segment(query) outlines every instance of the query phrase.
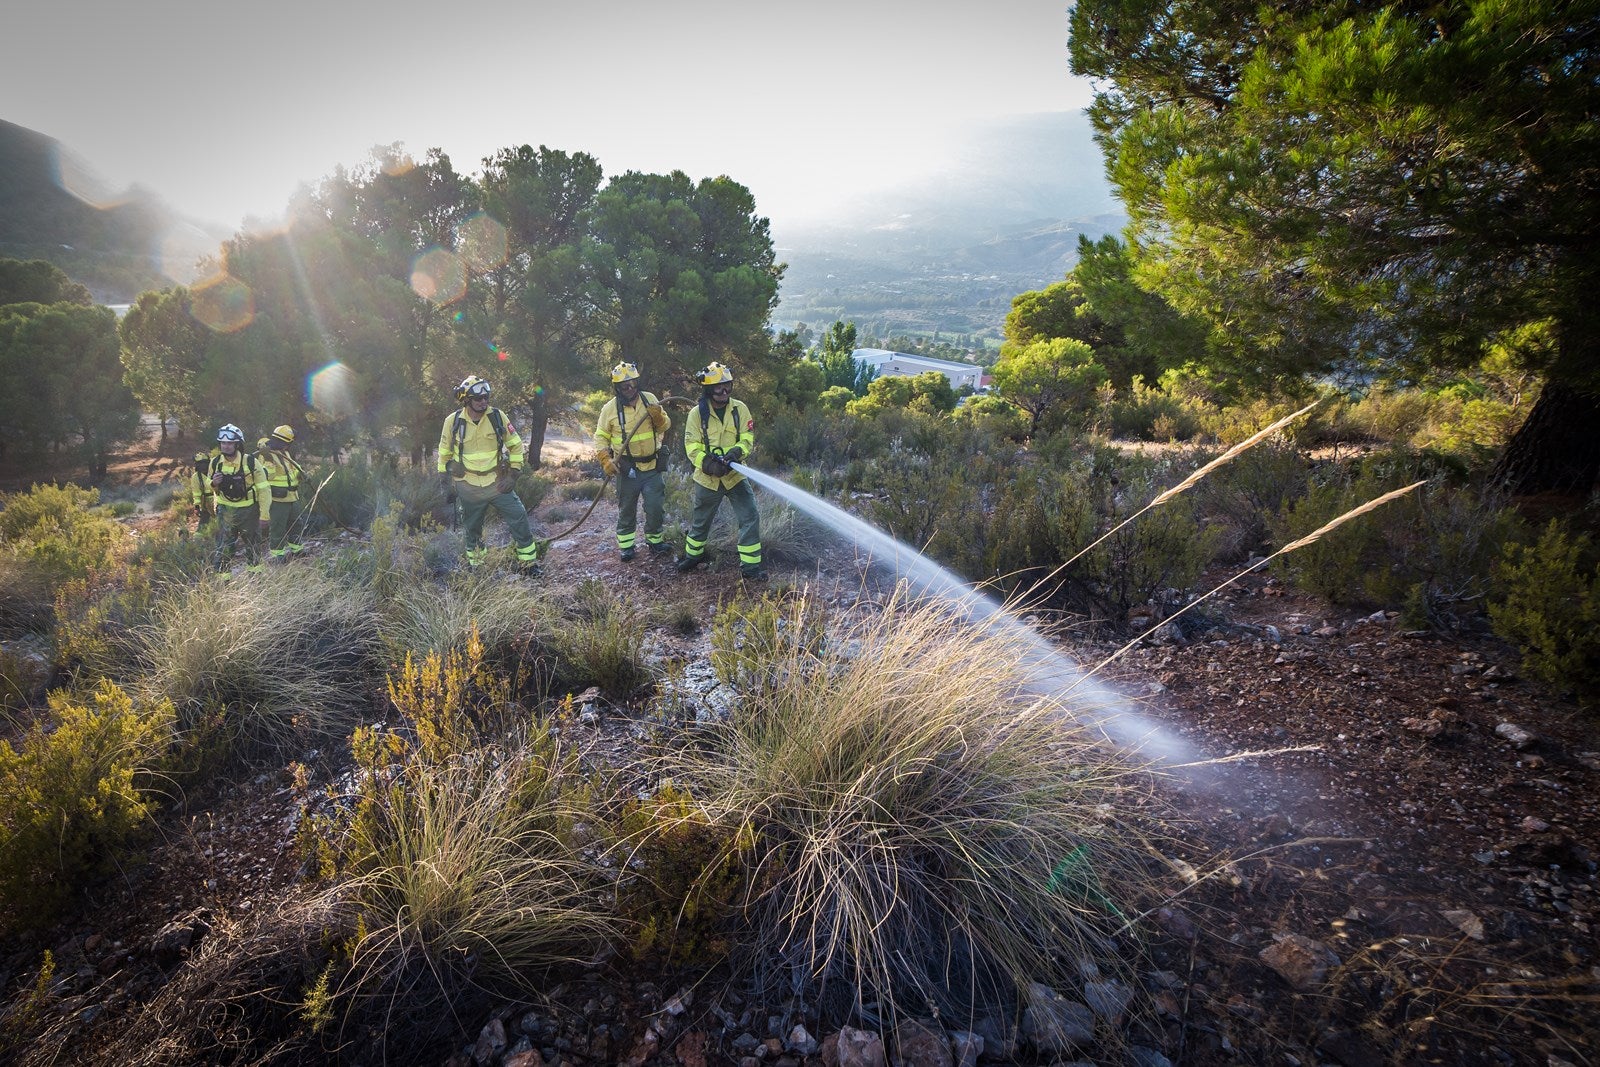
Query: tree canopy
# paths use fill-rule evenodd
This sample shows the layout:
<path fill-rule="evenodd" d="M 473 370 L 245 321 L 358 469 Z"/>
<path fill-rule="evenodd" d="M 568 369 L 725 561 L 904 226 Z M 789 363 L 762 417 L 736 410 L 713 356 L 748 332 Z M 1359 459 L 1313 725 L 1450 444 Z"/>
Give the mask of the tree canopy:
<path fill-rule="evenodd" d="M 1213 355 L 1233 372 L 1255 378 L 1340 371 L 1413 378 L 1431 368 L 1472 365 L 1496 337 L 1534 322 L 1549 322 L 1558 343 L 1527 354 L 1547 380 L 1544 395 L 1508 452 L 1507 479 L 1518 489 L 1588 489 L 1600 467 L 1600 446 L 1591 433 L 1574 433 L 1600 413 L 1600 320 L 1594 299 L 1600 264 L 1593 255 L 1600 204 L 1600 6 L 1551 0 L 1474 0 L 1432 5 L 1338 3 L 1265 7 L 1237 0 L 1078 0 L 1070 19 L 1073 70 L 1103 80 L 1090 112 L 1114 182 L 1128 209 L 1143 282 L 1213 325 Z"/>

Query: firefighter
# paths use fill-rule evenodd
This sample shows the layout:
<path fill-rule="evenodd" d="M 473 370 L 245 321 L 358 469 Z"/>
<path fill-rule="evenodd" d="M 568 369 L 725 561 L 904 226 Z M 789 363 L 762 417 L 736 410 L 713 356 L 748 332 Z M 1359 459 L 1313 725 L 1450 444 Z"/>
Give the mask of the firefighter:
<path fill-rule="evenodd" d="M 212 451 L 200 451 L 194 454 L 193 470 L 189 479 L 190 492 L 192 503 L 192 513 L 196 523 L 197 532 L 215 517 L 215 495 L 210 482 L 210 465 L 212 457 Z"/>
<path fill-rule="evenodd" d="M 211 453 L 208 467 L 210 487 L 214 496 L 219 527 L 217 561 L 219 570 L 226 570 L 238 548 L 243 547 L 248 570 L 260 571 L 260 543 L 270 523 L 271 496 L 264 468 L 253 455 L 243 450 L 244 435 L 238 427 L 230 423 L 221 427 L 217 434 L 217 448 Z M 251 522 L 252 510 L 257 514 L 258 522 Z"/>
<path fill-rule="evenodd" d="M 746 404 L 731 397 L 733 374 L 728 367 L 714 361 L 698 373 L 703 392 L 697 406 L 689 411 L 685 429 L 685 450 L 694 469 L 695 485 L 691 526 L 685 537 L 684 554 L 676 568 L 687 573 L 708 560 L 705 543 L 720 504 L 725 497 L 731 505 L 737 522 L 741 577 L 757 581 L 765 580 L 758 508 L 750 482 L 730 465 L 746 460 L 753 447 L 753 422 Z"/>
<path fill-rule="evenodd" d="M 488 557 L 482 542 L 482 531 L 487 511 L 492 506 L 506 521 L 514 543 L 514 557 L 521 573 L 538 575 L 539 548 L 533 536 L 525 506 L 513 490 L 516 476 L 524 464 L 524 443 L 503 411 L 490 406 L 492 386 L 473 374 L 462 381 L 454 394 L 462 406 L 444 419 L 438 449 L 438 472 L 448 502 L 460 504 L 461 524 L 465 534 L 465 556 L 469 567 L 480 567 Z"/>
<path fill-rule="evenodd" d="M 639 370 L 634 363 L 620 362 L 610 371 L 615 394 L 602 408 L 594 433 L 595 452 L 607 476 L 617 478 L 618 517 L 616 524 L 616 537 L 621 560 L 628 561 L 635 557 L 638 504 L 642 495 L 644 501 L 646 546 L 653 555 L 671 552 L 663 538 L 664 502 L 662 439 L 672 422 L 654 394 L 639 391 Z"/>
<path fill-rule="evenodd" d="M 292 539 L 301 510 L 299 492 L 304 476 L 303 467 L 290 455 L 295 436 L 293 429 L 287 425 L 278 425 L 268 437 L 258 441 L 258 459 L 266 472 L 271 494 L 269 537 L 270 556 L 277 561 L 304 551 L 304 546 Z"/>

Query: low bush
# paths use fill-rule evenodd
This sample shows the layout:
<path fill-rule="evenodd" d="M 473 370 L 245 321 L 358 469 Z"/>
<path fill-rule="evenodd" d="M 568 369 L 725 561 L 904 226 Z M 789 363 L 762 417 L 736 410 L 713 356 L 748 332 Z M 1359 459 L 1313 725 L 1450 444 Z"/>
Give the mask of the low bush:
<path fill-rule="evenodd" d="M 75 486 L 36 485 L 26 493 L 0 494 L 0 633 L 16 633 L 39 629 L 48 623 L 56 588 L 69 581 L 105 573 L 114 568 L 131 543 L 125 531 L 97 505 L 99 491 Z"/>
<path fill-rule="evenodd" d="M 996 631 L 971 630 L 936 607 L 895 600 L 872 618 L 831 622 L 825 647 L 791 639 L 765 661 L 767 681 L 749 688 L 732 716 L 671 758 L 664 770 L 676 781 L 694 781 L 706 811 L 740 848 L 748 840 L 747 887 L 734 963 L 766 991 L 820 999 L 826 1019 L 918 1016 L 930 1012 L 960 1025 L 1009 1002 L 1032 980 L 1067 988 L 1080 981 L 1085 960 L 1116 973 L 1115 933 L 1125 917 L 1111 894 L 1130 887 L 1133 832 L 1117 822 L 1128 798 L 1126 776 L 1059 702 L 1028 697 L 1029 654 L 1024 643 Z M 796 603 L 783 633 L 805 634 L 804 605 Z"/>
<path fill-rule="evenodd" d="M 15 748 L 0 740 L 0 931 L 23 929 L 47 921 L 83 882 L 110 873 L 135 839 L 153 805 L 148 787 L 172 738 L 174 711 L 165 701 L 138 705 L 121 689 L 107 681 L 85 697 L 59 690 L 49 697 L 49 722 L 36 724 Z"/>
<path fill-rule="evenodd" d="M 1509 545 L 1526 538 L 1524 526 L 1502 501 L 1470 489 L 1453 488 L 1439 472 L 1439 466 L 1427 456 L 1397 451 L 1376 454 L 1357 462 L 1323 467 L 1303 497 L 1288 504 L 1272 523 L 1274 539 L 1284 544 L 1304 536 L 1323 524 L 1407 483 L 1432 478 L 1421 490 L 1336 529 L 1275 563 L 1293 582 L 1335 603 L 1403 608 L 1412 627 L 1456 627 L 1482 610 L 1493 564 Z"/>
<path fill-rule="evenodd" d="M 1511 544 L 1494 574 L 1495 593 L 1488 608 L 1495 632 L 1516 646 L 1523 656 L 1523 665 L 1531 674 L 1575 691 L 1582 702 L 1591 706 L 1600 701 L 1600 565 L 1588 536 L 1571 537 L 1559 524 L 1552 522 L 1533 545 Z"/>

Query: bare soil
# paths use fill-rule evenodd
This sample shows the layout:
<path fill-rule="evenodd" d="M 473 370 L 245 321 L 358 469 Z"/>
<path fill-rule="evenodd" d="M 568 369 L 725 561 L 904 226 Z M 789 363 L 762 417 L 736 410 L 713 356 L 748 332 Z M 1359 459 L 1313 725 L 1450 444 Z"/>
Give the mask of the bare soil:
<path fill-rule="evenodd" d="M 1597 954 L 1600 749 L 1595 711 L 1520 675 L 1514 653 L 1493 638 L 1404 632 L 1390 614 L 1339 610 L 1255 574 L 1208 603 L 1200 625 L 1165 629 L 1125 654 L 1106 674 L 1150 719 L 1192 744 L 1201 765 L 1154 773 L 1149 804 L 1164 826 L 1164 895 L 1138 925 L 1149 1013 L 1132 1042 L 1160 1049 L 1172 1064 L 1528 1064 L 1600 1064 L 1600 961 Z M 189 950 L 164 948 L 183 930 L 274 908 L 301 878 L 291 840 L 303 799 L 327 780 L 297 783 L 288 767 L 265 767 L 174 808 L 146 862 L 88 894 L 82 914 L 55 930 L 2 948 L 0 983 L 12 990 L 32 974 L 43 948 L 53 948 L 75 1024 L 61 1027 L 63 1061 L 91 1058 L 97 1039 L 167 980 Z M 666 557 L 616 558 L 610 493 L 582 528 L 553 545 L 542 581 L 562 587 L 590 578 L 689 605 L 704 623 L 738 585 L 736 558 L 683 577 Z M 693 1013 L 677 1041 L 648 1051 L 649 1063 L 738 1063 L 726 1025 Z M 647 1013 L 661 1002 L 646 995 L 612 1005 L 619 1023 L 567 1062 L 620 1062 L 639 1048 Z M 625 753 L 635 729 L 630 708 L 605 708 L 582 740 L 612 754 Z M 860 584 L 847 552 L 798 575 L 774 570 L 774 584 Z M 129 457 L 116 477 L 148 484 L 183 466 L 185 448 L 170 456 Z M 662 647 L 703 655 L 710 626 L 693 636 L 661 634 Z M 547 531 L 569 526 L 575 504 L 548 502 L 539 517 Z M 472 1044 L 489 1015 L 462 1016 L 457 1048 Z M 547 464 L 588 450 L 577 438 L 547 446 Z M 1116 646 L 1084 643 L 1068 650 L 1094 663 Z"/>

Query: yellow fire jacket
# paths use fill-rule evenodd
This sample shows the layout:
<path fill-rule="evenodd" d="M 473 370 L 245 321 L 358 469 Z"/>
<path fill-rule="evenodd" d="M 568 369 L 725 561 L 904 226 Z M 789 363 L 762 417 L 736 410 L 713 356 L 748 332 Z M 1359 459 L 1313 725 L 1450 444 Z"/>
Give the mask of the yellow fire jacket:
<path fill-rule="evenodd" d="M 521 470 L 524 464 L 524 444 L 511 422 L 499 409 L 490 407 L 482 418 L 475 420 L 469 410 L 463 407 L 447 416 L 442 426 L 438 449 L 438 472 L 447 472 L 452 461 L 459 462 L 464 469 L 462 473 L 452 475 L 459 481 L 478 487 L 494 486 L 498 476 L 500 451 L 505 450 L 508 469 L 513 472 Z"/>
<path fill-rule="evenodd" d="M 690 409 L 685 428 L 685 450 L 694 470 L 693 477 L 696 483 L 712 489 L 729 489 L 744 479 L 744 475 L 733 471 L 719 478 L 705 474 L 700 468 L 707 453 L 725 452 L 735 447 L 742 448 L 745 460 L 749 458 L 753 449 L 753 420 L 747 407 L 742 401 L 731 398 L 721 412 L 707 404 Z M 702 411 L 707 412 L 708 418 L 702 419 Z"/>
<path fill-rule="evenodd" d="M 654 394 L 641 391 L 632 405 L 620 406 L 618 397 L 612 397 L 601 410 L 594 433 L 596 456 L 608 455 L 614 458 L 626 455 L 632 458 L 637 469 L 643 472 L 655 470 L 662 437 L 670 427 L 671 421 Z"/>
<path fill-rule="evenodd" d="M 294 501 L 298 499 L 298 491 L 304 475 L 302 466 L 286 452 L 268 449 L 257 452 L 257 458 L 265 470 L 273 501 Z"/>
<path fill-rule="evenodd" d="M 215 502 L 218 507 L 247 508 L 256 506 L 263 521 L 270 519 L 271 492 L 264 466 L 251 454 L 240 451 L 231 460 L 218 450 L 212 450 L 209 468 L 209 487 L 215 495 Z M 230 486 L 238 487 L 243 496 L 231 496 L 227 491 Z"/>

